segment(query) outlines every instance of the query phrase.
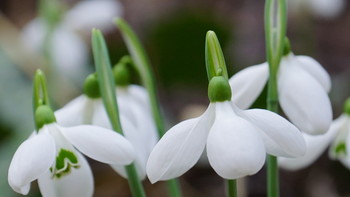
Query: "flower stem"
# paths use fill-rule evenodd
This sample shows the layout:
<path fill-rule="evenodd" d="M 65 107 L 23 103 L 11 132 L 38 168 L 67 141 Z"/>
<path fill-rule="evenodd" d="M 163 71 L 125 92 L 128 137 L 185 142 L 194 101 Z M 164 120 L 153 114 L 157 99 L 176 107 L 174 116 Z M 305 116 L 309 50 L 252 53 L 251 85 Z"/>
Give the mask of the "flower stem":
<path fill-rule="evenodd" d="M 116 99 L 115 85 L 110 62 L 107 49 L 104 38 L 101 31 L 94 29 L 92 32 L 92 42 L 93 54 L 95 62 L 99 84 L 103 102 L 109 118 L 113 129 L 123 135 L 123 132 L 119 116 L 119 111 Z M 142 184 L 138 177 L 136 169 L 134 164 L 131 164 L 125 167 L 127 173 L 129 184 L 131 191 L 133 197 L 145 197 L 146 195 Z"/>
<path fill-rule="evenodd" d="M 227 197 L 237 197 L 237 187 L 236 180 L 227 180 Z"/>
<path fill-rule="evenodd" d="M 37 120 L 35 120 L 35 113 L 37 108 L 41 105 L 45 105 L 50 106 L 49 99 L 46 82 L 46 78 L 43 72 L 39 69 L 38 69 L 35 74 L 33 84 L 33 111 L 34 121 L 37 122 Z M 38 128 L 35 129 L 38 130 Z"/>
<path fill-rule="evenodd" d="M 155 83 L 153 75 L 149 61 L 145 51 L 139 40 L 137 36 L 128 24 L 121 18 L 116 18 L 115 22 L 121 32 L 123 38 L 126 44 L 134 63 L 135 67 L 139 74 L 141 78 L 142 82 L 146 89 L 147 89 L 151 104 L 152 112 L 153 117 L 157 128 L 158 134 L 160 138 L 165 134 L 165 129 L 164 122 L 157 96 L 157 92 L 155 87 Z M 171 197 L 178 197 L 182 196 L 179 183 L 176 179 L 168 180 L 168 190 Z"/>
<path fill-rule="evenodd" d="M 285 0 L 266 0 L 265 5 L 265 27 L 266 49 L 267 60 L 269 64 L 269 79 L 268 86 L 267 105 L 267 109 L 273 112 L 278 113 L 278 98 L 277 79 L 277 75 L 280 62 L 283 55 L 284 46 L 284 42 L 286 35 L 286 29 L 287 17 L 286 4 Z M 279 197 L 279 180 L 277 158 L 268 154 L 267 161 L 267 189 L 268 197 Z"/>

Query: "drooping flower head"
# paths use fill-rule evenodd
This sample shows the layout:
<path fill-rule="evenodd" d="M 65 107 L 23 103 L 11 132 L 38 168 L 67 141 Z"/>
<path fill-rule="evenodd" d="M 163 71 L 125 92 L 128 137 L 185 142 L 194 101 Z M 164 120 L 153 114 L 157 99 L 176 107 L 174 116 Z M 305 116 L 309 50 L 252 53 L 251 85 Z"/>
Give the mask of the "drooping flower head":
<path fill-rule="evenodd" d="M 289 170 L 296 170 L 304 168 L 310 165 L 319 158 L 320 155 L 330 146 L 329 152 L 329 156 L 331 159 L 338 160 L 345 166 L 350 169 L 350 155 L 349 151 L 350 143 L 350 98 L 345 102 L 344 113 L 334 120 L 331 125 L 329 130 L 324 134 L 315 136 L 303 133 L 306 143 L 307 147 L 307 152 L 303 157 L 295 158 L 279 158 L 279 165 L 283 168 Z"/>
<path fill-rule="evenodd" d="M 279 101 L 283 111 L 293 124 L 297 126 L 302 131 L 312 135 L 322 134 L 327 131 L 332 120 L 332 110 L 330 101 L 327 94 L 330 90 L 331 86 L 331 82 L 328 74 L 318 62 L 307 56 L 295 56 L 292 52 L 288 52 L 282 59 L 280 65 L 277 78 L 278 82 L 278 91 Z M 237 104 L 240 108 L 245 109 L 250 107 L 262 91 L 268 79 L 269 72 L 267 63 L 261 64 L 249 67 L 239 72 L 230 78 L 230 83 L 232 90 L 237 92 L 232 97 L 232 101 Z"/>
<path fill-rule="evenodd" d="M 253 174 L 260 170 L 264 163 L 266 153 L 277 156 L 294 157 L 303 155 L 305 151 L 305 143 L 299 130 L 283 118 L 274 113 L 264 110 L 257 109 L 249 110 L 241 110 L 235 104 L 231 102 L 231 95 L 235 94 L 231 89 L 225 73 L 220 69 L 227 69 L 218 61 L 211 61 L 214 59 L 206 58 L 216 66 L 207 68 L 209 78 L 208 95 L 210 103 L 206 111 L 201 116 L 181 122 L 170 129 L 160 140 L 154 148 L 149 158 L 147 165 L 147 173 L 148 177 L 152 183 L 162 180 L 167 180 L 180 176 L 193 167 L 200 157 L 205 148 L 206 148 L 209 161 L 214 170 L 222 177 L 228 179 L 234 179 Z M 207 40 L 208 44 L 215 52 L 219 51 L 218 41 L 214 32 L 209 31 L 207 35 Z M 223 54 L 216 54 L 215 58 Z M 207 56 L 211 51 L 206 51 Z M 219 59 L 223 60 L 223 56 Z"/>
<path fill-rule="evenodd" d="M 114 72 L 116 81 L 117 101 L 119 109 L 120 117 L 125 137 L 131 142 L 137 151 L 137 156 L 135 160 L 135 163 L 139 178 L 142 180 L 146 177 L 146 162 L 151 151 L 158 140 L 158 136 L 152 116 L 148 94 L 146 90 L 142 87 L 137 85 L 131 85 L 127 75 L 129 75 L 127 69 L 124 64 L 115 65 Z M 110 129 L 112 128 L 105 109 L 102 102 L 97 78 L 96 74 L 91 74 L 86 79 L 84 87 L 84 94 L 76 98 L 61 109 L 55 112 L 58 123 L 67 126 L 72 126 L 82 124 L 91 124 Z M 112 165 L 113 168 L 121 175 L 126 178 L 126 174 L 124 165 Z"/>
<path fill-rule="evenodd" d="M 8 181 L 10 185 L 15 191 L 24 195 L 28 194 L 31 182 L 38 179 L 39 187 L 41 194 L 45 197 L 63 197 L 78 196 L 87 197 L 92 196 L 94 186 L 92 172 L 86 160 L 81 154 L 81 152 L 93 159 L 108 164 L 114 164 L 129 165 L 135 158 L 135 152 L 133 147 L 129 141 L 119 134 L 111 130 L 100 127 L 88 125 L 80 125 L 72 127 L 63 127 L 56 123 L 56 119 L 53 112 L 48 105 L 44 103 L 36 107 L 35 111 L 36 129 L 30 137 L 21 144 L 15 153 L 11 162 L 8 173 Z"/>

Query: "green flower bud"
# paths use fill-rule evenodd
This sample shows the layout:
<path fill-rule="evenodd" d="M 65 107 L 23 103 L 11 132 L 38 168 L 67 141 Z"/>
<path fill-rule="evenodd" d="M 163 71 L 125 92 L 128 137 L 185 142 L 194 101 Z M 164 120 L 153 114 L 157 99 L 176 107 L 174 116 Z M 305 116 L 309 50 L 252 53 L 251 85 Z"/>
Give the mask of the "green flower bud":
<path fill-rule="evenodd" d="M 350 116 L 350 98 L 349 98 L 345 101 L 344 108 L 344 113 Z"/>
<path fill-rule="evenodd" d="M 55 119 L 54 113 L 50 107 L 46 105 L 42 105 L 38 107 L 35 112 L 35 121 L 36 127 L 37 129 L 41 129 L 44 125 L 49 124 L 56 122 L 56 117 Z"/>
<path fill-rule="evenodd" d="M 231 92 L 231 88 L 227 79 L 226 79 L 222 76 L 217 76 L 215 77 L 214 77 L 210 80 L 208 88 L 208 95 L 210 102 L 217 102 L 230 101 L 231 99 L 232 94 Z"/>
<path fill-rule="evenodd" d="M 113 71 L 115 81 L 115 85 L 122 86 L 126 86 L 130 84 L 130 72 L 127 64 L 119 63 L 114 66 Z"/>
<path fill-rule="evenodd" d="M 97 75 L 94 73 L 95 74 L 90 74 L 85 80 L 84 84 L 83 89 L 84 94 L 90 98 L 99 98 L 101 97 L 100 90 L 99 86 L 98 81 Z"/>

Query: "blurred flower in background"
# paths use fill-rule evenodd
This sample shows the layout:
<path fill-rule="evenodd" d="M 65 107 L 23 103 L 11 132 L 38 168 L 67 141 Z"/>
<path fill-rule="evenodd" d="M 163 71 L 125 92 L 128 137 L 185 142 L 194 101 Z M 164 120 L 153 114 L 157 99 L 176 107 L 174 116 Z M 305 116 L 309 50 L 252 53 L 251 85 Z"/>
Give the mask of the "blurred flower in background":
<path fill-rule="evenodd" d="M 58 10 L 58 15 L 62 14 L 62 16 L 53 16 L 51 12 L 48 17 L 43 14 L 29 22 L 22 30 L 22 40 L 29 48 L 38 52 L 43 52 L 45 56 L 45 45 L 49 45 L 47 49 L 50 57 L 51 64 L 55 66 L 56 70 L 73 80 L 77 77 L 80 79 L 86 75 L 88 67 L 87 67 L 89 59 L 89 48 L 79 33 L 86 35 L 90 35 L 91 28 L 98 28 L 107 31 L 113 27 L 112 19 L 117 16 L 121 16 L 123 10 L 121 5 L 118 1 L 110 0 L 86 0 L 78 3 L 71 9 L 66 12 L 61 13 Z M 62 9 L 63 5 L 55 5 L 54 5 L 56 9 Z M 40 8 L 43 9 L 53 9 L 51 8 Z M 49 19 L 54 17 L 58 19 Z"/>
<path fill-rule="evenodd" d="M 292 13 L 297 14 L 304 11 L 310 12 L 313 16 L 318 17 L 324 19 L 333 19 L 337 17 L 343 12 L 345 8 L 346 0 L 288 0 L 288 4 Z"/>

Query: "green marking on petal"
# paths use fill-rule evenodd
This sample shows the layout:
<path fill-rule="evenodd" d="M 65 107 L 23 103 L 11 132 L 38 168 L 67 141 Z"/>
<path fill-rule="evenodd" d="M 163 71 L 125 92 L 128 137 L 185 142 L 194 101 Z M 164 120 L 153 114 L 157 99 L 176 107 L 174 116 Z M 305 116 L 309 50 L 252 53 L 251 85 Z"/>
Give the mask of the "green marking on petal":
<path fill-rule="evenodd" d="M 62 149 L 60 149 L 60 153 L 59 151 L 57 158 L 56 156 L 56 162 L 54 168 L 54 170 L 52 166 L 50 169 L 51 174 L 52 172 L 52 178 L 60 178 L 63 176 L 68 175 L 71 171 L 72 167 L 76 169 L 80 167 L 79 162 L 76 155 L 72 152 L 68 150 Z"/>
<path fill-rule="evenodd" d="M 346 155 L 347 151 L 347 148 L 345 142 L 341 142 L 337 144 L 335 148 L 335 151 L 336 155 Z"/>

